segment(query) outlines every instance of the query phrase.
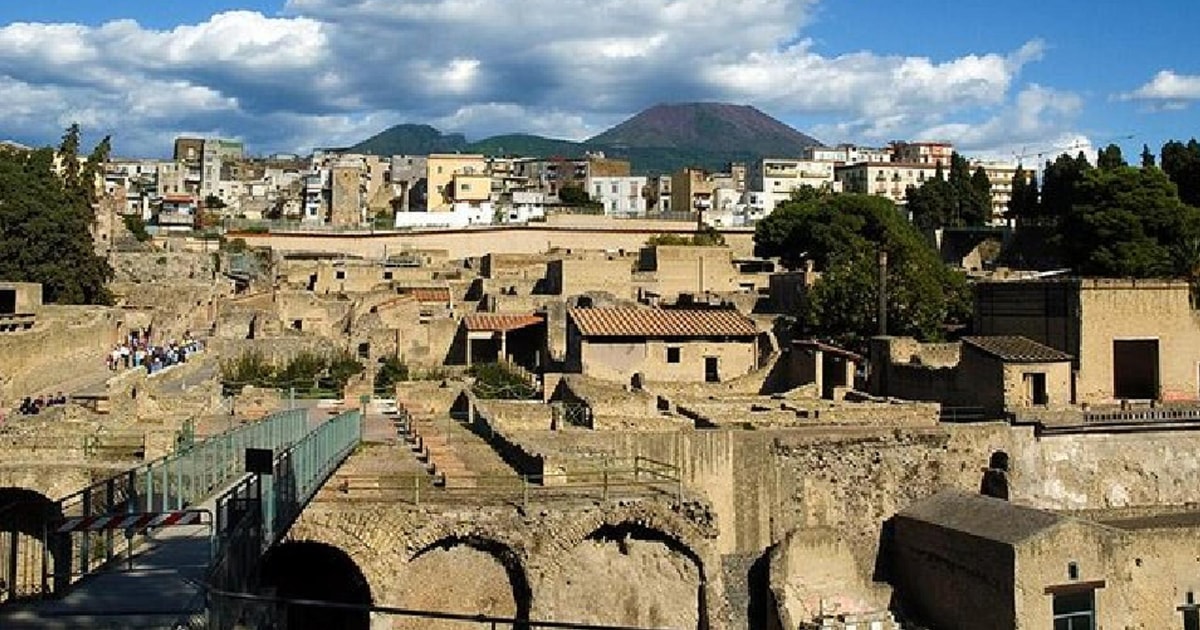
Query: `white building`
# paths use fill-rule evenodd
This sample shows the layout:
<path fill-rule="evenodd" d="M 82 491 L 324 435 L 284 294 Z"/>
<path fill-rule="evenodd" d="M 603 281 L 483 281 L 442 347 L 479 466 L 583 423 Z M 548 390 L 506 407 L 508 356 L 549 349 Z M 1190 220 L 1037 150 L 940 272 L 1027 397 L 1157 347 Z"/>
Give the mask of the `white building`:
<path fill-rule="evenodd" d="M 834 175 L 836 163 L 832 161 L 767 158 L 761 162 L 761 190 L 763 194 L 762 202 L 765 212 L 769 214 L 780 203 L 789 199 L 793 192 L 807 186 L 820 190 L 839 191 Z"/>
<path fill-rule="evenodd" d="M 898 204 L 906 204 L 907 187 L 919 187 L 926 181 L 936 176 L 937 164 L 921 164 L 890 162 L 882 163 L 862 163 L 835 167 L 835 179 L 841 184 L 843 192 L 876 195 L 886 197 Z"/>
<path fill-rule="evenodd" d="M 647 213 L 647 205 L 644 193 L 647 183 L 647 177 L 627 176 L 611 176 L 607 177 L 590 177 L 591 188 L 589 192 L 592 200 L 602 204 L 606 215 L 643 216 Z"/>

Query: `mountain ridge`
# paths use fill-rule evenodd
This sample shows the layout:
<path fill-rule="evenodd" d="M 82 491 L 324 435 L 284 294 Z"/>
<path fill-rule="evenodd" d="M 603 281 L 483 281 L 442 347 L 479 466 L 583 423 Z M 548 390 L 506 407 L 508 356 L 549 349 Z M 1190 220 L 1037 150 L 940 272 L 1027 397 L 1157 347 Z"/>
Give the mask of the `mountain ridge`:
<path fill-rule="evenodd" d="M 444 133 L 429 125 L 417 124 L 396 125 L 348 148 L 348 152 L 384 155 L 418 155 L 443 152 L 481 153 L 488 156 L 518 155 L 526 157 L 580 157 L 586 152 L 603 152 L 609 157 L 629 160 L 634 174 L 656 174 L 673 172 L 687 165 L 714 170 L 724 169 L 729 162 L 752 162 L 765 157 L 799 156 L 805 147 L 819 145 L 819 141 L 750 106 L 725 103 L 678 103 L 655 105 L 582 142 L 549 138 L 532 134 L 500 134 L 469 143 L 461 133 Z"/>

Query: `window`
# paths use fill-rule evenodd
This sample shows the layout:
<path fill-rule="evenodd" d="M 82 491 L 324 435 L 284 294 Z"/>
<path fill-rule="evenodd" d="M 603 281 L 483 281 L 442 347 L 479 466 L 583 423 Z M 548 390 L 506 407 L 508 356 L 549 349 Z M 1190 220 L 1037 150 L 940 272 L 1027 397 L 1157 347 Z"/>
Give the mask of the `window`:
<path fill-rule="evenodd" d="M 668 347 L 666 357 L 667 363 L 676 364 L 680 363 L 681 359 L 681 349 L 678 347 Z"/>
<path fill-rule="evenodd" d="M 1046 374 L 1039 372 L 1037 373 L 1024 373 L 1023 377 L 1026 393 L 1026 397 L 1030 404 L 1037 405 L 1045 405 L 1049 403 L 1046 380 Z"/>
<path fill-rule="evenodd" d="M 465 182 L 461 184 L 461 187 L 462 191 L 469 191 L 470 189 L 470 184 Z"/>
<path fill-rule="evenodd" d="M 340 280 L 344 280 L 345 278 L 345 272 L 341 270 L 339 270 L 335 272 L 335 279 Z"/>
<path fill-rule="evenodd" d="M 386 280 L 392 280 L 393 278 L 393 272 L 391 271 L 384 271 L 383 274 L 383 279 Z"/>
<path fill-rule="evenodd" d="M 1054 630 L 1095 630 L 1095 591 L 1090 589 L 1085 591 L 1055 594 L 1053 598 L 1053 624 Z"/>

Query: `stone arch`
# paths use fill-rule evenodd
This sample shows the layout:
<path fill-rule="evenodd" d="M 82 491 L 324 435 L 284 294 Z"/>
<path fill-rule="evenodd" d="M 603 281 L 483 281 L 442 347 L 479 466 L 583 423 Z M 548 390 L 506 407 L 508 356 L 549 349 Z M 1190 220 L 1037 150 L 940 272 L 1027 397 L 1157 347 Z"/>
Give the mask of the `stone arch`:
<path fill-rule="evenodd" d="M 271 548 L 265 555 L 260 566 L 260 588 L 266 593 L 285 600 L 314 600 L 356 605 L 364 608 L 353 609 L 281 604 L 279 617 L 285 622 L 279 627 L 294 630 L 330 628 L 345 628 L 353 630 L 368 630 L 370 626 L 369 608 L 375 601 L 369 581 L 362 570 L 347 552 L 331 544 L 315 541 L 285 541 Z"/>
<path fill-rule="evenodd" d="M 10 486 L 0 488 L 0 582 L 0 602 L 36 596 L 56 585 L 43 583 L 43 573 L 55 576 L 55 581 L 68 579 L 70 565 L 69 540 L 65 536 L 48 534 L 48 528 L 63 518 L 60 505 L 42 493 L 28 488 Z M 48 556 L 52 567 L 44 567 L 44 559 Z M 49 549 L 44 548 L 49 537 Z"/>
<path fill-rule="evenodd" d="M 467 614 L 483 614 L 516 619 L 515 628 L 527 628 L 532 602 L 533 597 L 523 546 L 507 538 L 474 526 L 434 526 L 416 534 L 409 543 L 405 569 L 398 572 L 394 598 L 400 599 L 400 607 L 421 610 L 438 610 Z M 398 618 L 392 622 L 394 628 L 440 628 L 437 621 L 414 618 Z M 448 585 L 427 581 L 428 575 L 445 576 L 453 582 L 446 591 L 438 589 Z M 416 580 L 424 589 L 417 588 L 409 580 Z M 507 588 L 495 588 L 506 580 Z M 509 597 L 512 601 L 511 609 L 504 600 Z M 459 627 L 449 621 L 447 627 Z"/>
<path fill-rule="evenodd" d="M 643 626 L 683 627 L 694 619 L 695 628 L 707 630 L 718 615 L 714 594 L 719 593 L 719 570 L 713 573 L 707 540 L 710 533 L 664 506 L 638 503 L 585 514 L 573 514 L 572 523 L 563 528 L 568 532 L 554 543 L 553 557 L 541 558 L 543 580 L 539 585 L 535 617 L 541 617 L 537 609 L 559 609 L 573 601 L 583 603 L 582 593 L 605 593 L 611 600 L 590 599 L 594 602 L 569 614 L 568 621 Z M 646 579 L 647 589 L 626 586 Z M 612 584 L 596 584 L 595 579 L 612 579 Z M 695 602 L 693 610 L 690 604 L 679 605 L 685 600 Z M 581 575 L 585 581 L 577 584 Z"/>

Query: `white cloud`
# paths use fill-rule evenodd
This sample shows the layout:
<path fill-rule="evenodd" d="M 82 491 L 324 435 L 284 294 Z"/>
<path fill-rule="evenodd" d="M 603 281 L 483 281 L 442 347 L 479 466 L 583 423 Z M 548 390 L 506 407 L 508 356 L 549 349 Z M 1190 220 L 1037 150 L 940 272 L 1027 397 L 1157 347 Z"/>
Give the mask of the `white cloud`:
<path fill-rule="evenodd" d="M 354 141 L 397 122 L 429 122 L 476 137 L 493 133 L 526 132 L 580 139 L 656 102 L 699 100 L 750 103 L 781 119 L 823 118 L 814 135 L 829 141 L 889 140 L 938 129 L 974 145 L 984 145 L 1008 123 L 1030 134 L 1055 132 L 1079 110 L 1070 108 L 1070 95 L 1039 87 L 1018 88 L 1021 69 L 1042 58 L 1045 46 L 1035 39 L 1012 51 L 983 51 L 954 58 L 888 55 L 865 50 L 831 55 L 801 36 L 818 0 L 529 0 L 518 3 L 492 0 L 289 0 L 280 17 L 245 10 L 219 13 L 202 22 L 159 30 L 123 19 L 92 27 L 72 24 L 11 24 L 0 28 L 0 77 L 17 89 L 0 108 L 18 115 L 0 119 L 0 136 L 28 132 L 30 98 L 45 98 L 41 128 L 54 126 L 63 116 L 78 115 L 116 135 L 122 150 L 163 153 L 177 130 L 197 128 L 246 139 L 255 151 L 289 150 Z M 1001 120 L 981 130 L 955 121 L 981 112 Z"/>
<path fill-rule="evenodd" d="M 1150 81 L 1131 92 L 1119 95 L 1120 100 L 1142 101 L 1166 109 L 1181 109 L 1191 102 L 1200 100 L 1200 75 L 1191 75 L 1179 74 L 1171 70 L 1161 70 Z"/>

